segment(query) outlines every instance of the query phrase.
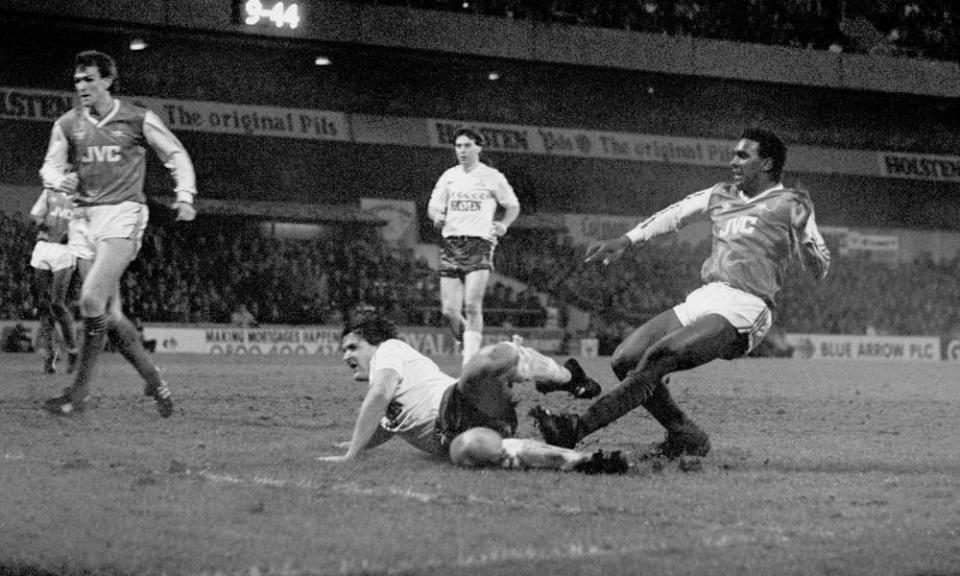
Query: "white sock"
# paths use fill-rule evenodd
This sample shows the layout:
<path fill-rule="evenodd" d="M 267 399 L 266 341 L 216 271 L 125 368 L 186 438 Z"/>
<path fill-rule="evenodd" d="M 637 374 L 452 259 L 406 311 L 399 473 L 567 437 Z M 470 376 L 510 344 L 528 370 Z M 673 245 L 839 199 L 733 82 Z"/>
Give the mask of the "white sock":
<path fill-rule="evenodd" d="M 536 382 L 543 381 L 561 383 L 569 382 L 571 376 L 568 370 L 549 357 L 532 348 L 514 344 L 519 356 L 516 372 L 518 381 L 527 381 L 532 380 Z"/>
<path fill-rule="evenodd" d="M 478 352 L 481 346 L 482 338 L 481 332 L 475 331 L 465 331 L 463 334 L 463 344 L 462 357 L 463 365 L 466 365 L 470 358 Z"/>
<path fill-rule="evenodd" d="M 527 439 L 510 439 L 504 439 L 502 444 L 504 458 L 502 466 L 506 468 L 538 468 L 568 471 L 585 458 L 585 454 L 572 450 L 549 445 L 538 441 Z"/>

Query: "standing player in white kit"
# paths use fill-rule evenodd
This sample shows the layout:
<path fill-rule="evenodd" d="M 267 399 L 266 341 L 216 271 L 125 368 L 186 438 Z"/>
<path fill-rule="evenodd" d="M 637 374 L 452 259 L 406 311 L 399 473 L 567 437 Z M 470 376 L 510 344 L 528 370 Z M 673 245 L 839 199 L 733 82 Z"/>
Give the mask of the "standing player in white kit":
<path fill-rule="evenodd" d="M 481 347 L 484 322 L 482 308 L 490 273 L 493 268 L 493 253 L 499 238 L 504 235 L 520 213 L 520 204 L 512 188 L 502 173 L 479 160 L 484 142 L 483 135 L 469 128 L 461 128 L 456 131 L 454 144 L 458 165 L 445 171 L 434 188 L 428 206 L 428 216 L 444 237 L 439 269 L 442 312 L 447 319 L 456 339 L 462 342 L 462 362 L 464 366 Z M 499 220 L 495 219 L 497 208 L 503 206 L 503 214 Z"/>

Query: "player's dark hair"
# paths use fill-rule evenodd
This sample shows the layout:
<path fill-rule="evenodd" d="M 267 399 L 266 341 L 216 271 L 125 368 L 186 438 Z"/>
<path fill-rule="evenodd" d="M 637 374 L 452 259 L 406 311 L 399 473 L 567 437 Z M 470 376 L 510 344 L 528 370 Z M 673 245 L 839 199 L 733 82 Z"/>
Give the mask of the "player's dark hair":
<path fill-rule="evenodd" d="M 769 130 L 761 128 L 748 128 L 742 132 L 741 138 L 751 140 L 758 143 L 758 155 L 762 158 L 770 158 L 773 162 L 773 166 L 771 170 L 771 174 L 776 180 L 780 180 L 786 159 L 786 147 L 782 140 L 773 132 Z"/>
<path fill-rule="evenodd" d="M 92 67 L 96 66 L 100 73 L 101 77 L 114 79 L 111 85 L 111 93 L 119 88 L 119 83 L 117 67 L 113 58 L 108 54 L 95 50 L 86 50 L 75 55 L 74 62 L 74 69 Z"/>
<path fill-rule="evenodd" d="M 390 321 L 376 314 L 366 314 L 362 315 L 358 315 L 347 322 L 344 327 L 341 336 L 341 340 L 349 334 L 354 333 L 374 346 L 381 344 L 385 340 L 397 338 L 398 332 L 397 327 Z"/>
<path fill-rule="evenodd" d="M 455 139 L 461 136 L 466 136 L 472 140 L 474 144 L 481 147 L 485 145 L 485 139 L 482 134 L 468 127 L 461 127 L 456 130 L 454 138 Z"/>

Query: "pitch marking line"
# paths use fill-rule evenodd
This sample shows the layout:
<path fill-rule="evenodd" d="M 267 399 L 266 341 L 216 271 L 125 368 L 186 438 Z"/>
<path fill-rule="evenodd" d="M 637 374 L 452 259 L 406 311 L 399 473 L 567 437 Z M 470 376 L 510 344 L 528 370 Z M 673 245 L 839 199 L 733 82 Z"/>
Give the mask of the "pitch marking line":
<path fill-rule="evenodd" d="M 422 503 L 428 503 L 441 497 L 439 494 L 430 494 L 419 492 L 406 488 L 389 487 L 385 489 L 364 488 L 354 483 L 326 485 L 315 484 L 312 480 L 286 480 L 257 475 L 250 479 L 246 479 L 231 475 L 212 473 L 204 470 L 199 472 L 198 476 L 209 481 L 230 484 L 260 485 L 274 487 L 292 487 L 308 489 L 323 489 L 345 494 L 368 496 L 379 496 L 386 495 L 415 500 Z M 491 503 L 472 496 L 468 501 Z"/>
<path fill-rule="evenodd" d="M 567 546 L 538 549 L 533 547 L 496 549 L 483 553 L 465 554 L 461 552 L 451 561 L 433 560 L 417 563 L 395 562 L 387 566 L 380 566 L 365 559 L 345 559 L 340 562 L 340 574 L 370 571 L 391 573 L 430 568 L 440 568 L 444 566 L 477 567 L 513 562 L 546 561 L 611 557 L 651 553 L 670 549 L 674 545 L 664 541 L 617 547 L 611 547 L 586 543 L 578 543 Z M 442 499 L 444 495 L 426 493 L 398 487 L 366 488 L 354 483 L 335 484 L 331 485 L 319 484 L 309 479 L 287 480 L 260 475 L 246 478 L 228 474 L 219 474 L 203 470 L 196 475 L 211 482 L 236 485 L 246 485 L 326 490 L 342 494 L 374 497 L 391 496 L 423 503 L 428 503 Z M 779 527 L 773 527 L 766 536 L 758 535 L 756 529 L 746 532 L 716 527 L 701 526 L 705 532 L 700 541 L 703 546 L 714 549 L 747 546 L 759 544 L 778 545 L 790 540 Z M 462 502 L 474 504 L 495 505 L 504 503 L 469 495 Z"/>

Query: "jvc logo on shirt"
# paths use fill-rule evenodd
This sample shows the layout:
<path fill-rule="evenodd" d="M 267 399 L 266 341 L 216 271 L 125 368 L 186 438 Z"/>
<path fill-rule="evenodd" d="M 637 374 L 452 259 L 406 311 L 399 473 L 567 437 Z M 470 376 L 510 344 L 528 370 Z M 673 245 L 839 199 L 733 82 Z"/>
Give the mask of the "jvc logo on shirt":
<path fill-rule="evenodd" d="M 72 219 L 72 209 L 68 208 L 60 207 L 56 207 L 49 211 L 48 215 L 53 218 L 57 218 Z"/>
<path fill-rule="evenodd" d="M 745 235 L 752 234 L 755 230 L 755 224 L 758 218 L 755 216 L 742 216 L 730 219 L 724 222 L 722 227 L 717 234 L 722 237 Z"/>
<path fill-rule="evenodd" d="M 121 161 L 120 146 L 114 145 L 106 145 L 102 146 L 87 146 L 83 155 L 79 160 L 84 163 L 103 162 L 115 163 Z"/>

